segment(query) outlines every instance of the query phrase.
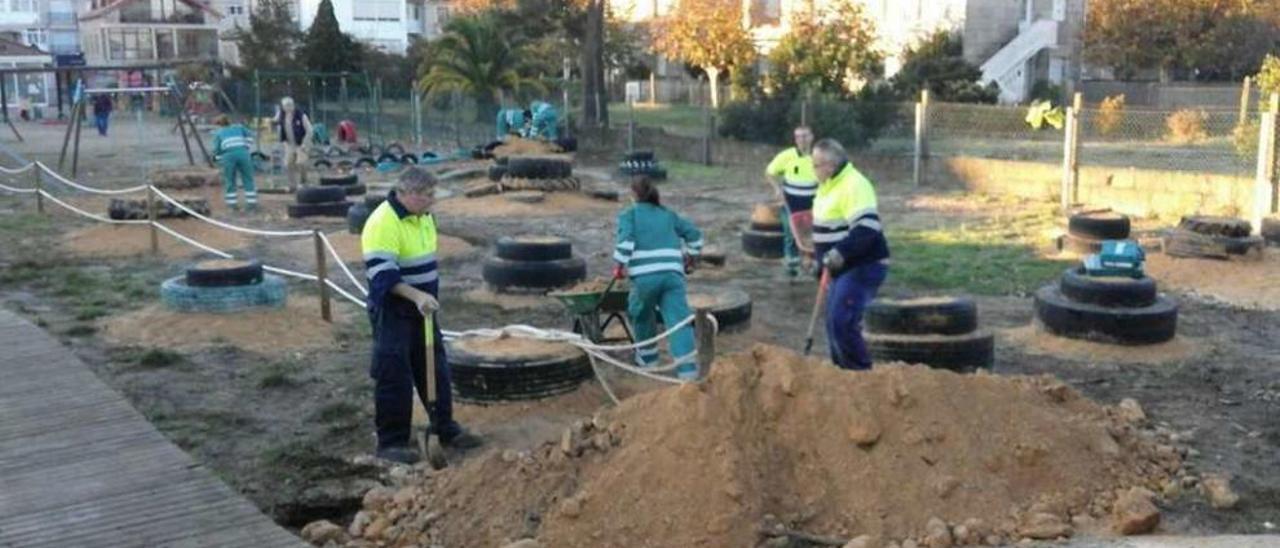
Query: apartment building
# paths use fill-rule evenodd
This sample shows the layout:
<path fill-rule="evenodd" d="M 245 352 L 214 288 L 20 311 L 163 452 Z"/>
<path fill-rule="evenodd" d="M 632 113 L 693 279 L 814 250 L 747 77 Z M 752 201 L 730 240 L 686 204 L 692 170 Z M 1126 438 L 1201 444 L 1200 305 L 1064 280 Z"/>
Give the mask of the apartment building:
<path fill-rule="evenodd" d="M 207 4 L 196 0 L 92 0 L 83 6 L 79 16 L 81 45 L 89 65 L 123 65 L 190 60 L 219 59 L 219 31 L 222 14 Z"/>
<path fill-rule="evenodd" d="M 448 5 L 440 0 L 331 0 L 340 28 L 359 41 L 389 53 L 404 54 L 415 38 L 431 39 L 439 36 L 443 24 L 448 18 Z M 321 0 L 300 0 L 300 23 L 302 30 L 309 28 L 318 11 Z"/>

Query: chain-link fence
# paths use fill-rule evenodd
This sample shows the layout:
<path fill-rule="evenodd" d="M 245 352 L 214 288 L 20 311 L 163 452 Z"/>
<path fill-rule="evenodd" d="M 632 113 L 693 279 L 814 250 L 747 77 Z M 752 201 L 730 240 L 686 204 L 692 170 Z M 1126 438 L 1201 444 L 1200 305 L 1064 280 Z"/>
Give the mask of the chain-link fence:
<path fill-rule="evenodd" d="M 1146 110 L 1100 107 L 1089 105 L 1080 112 L 1079 165 L 1084 166 L 1124 167 L 1137 169 L 1212 173 L 1248 177 L 1254 172 L 1256 162 L 1258 125 L 1246 122 L 1241 124 L 1239 112 L 1233 109 L 1192 109 Z"/>

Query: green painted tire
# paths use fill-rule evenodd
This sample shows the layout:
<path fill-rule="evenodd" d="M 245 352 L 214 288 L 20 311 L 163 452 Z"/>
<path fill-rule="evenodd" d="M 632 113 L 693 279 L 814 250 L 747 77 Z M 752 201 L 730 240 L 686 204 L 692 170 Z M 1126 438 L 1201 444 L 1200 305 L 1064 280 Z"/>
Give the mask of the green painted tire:
<path fill-rule="evenodd" d="M 287 300 L 287 285 L 284 278 L 266 273 L 261 282 L 249 285 L 217 287 L 194 287 L 187 284 L 185 276 L 171 278 L 162 283 L 160 290 L 161 299 L 165 306 L 173 311 L 192 313 L 230 313 L 255 308 L 282 308 Z"/>

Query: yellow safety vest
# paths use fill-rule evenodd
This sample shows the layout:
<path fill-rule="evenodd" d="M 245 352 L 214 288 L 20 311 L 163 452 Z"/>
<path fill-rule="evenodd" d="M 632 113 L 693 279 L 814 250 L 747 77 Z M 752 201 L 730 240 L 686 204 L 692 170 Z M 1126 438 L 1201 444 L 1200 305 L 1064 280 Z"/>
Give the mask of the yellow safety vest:
<path fill-rule="evenodd" d="M 388 196 L 387 200 L 370 214 L 363 229 L 361 240 L 367 280 L 370 286 L 369 304 L 373 307 L 381 303 L 387 292 L 399 282 L 403 282 L 433 295 L 437 295 L 439 278 L 437 255 L 437 231 L 434 218 L 431 214 L 413 215 L 400 203 L 393 190 Z"/>

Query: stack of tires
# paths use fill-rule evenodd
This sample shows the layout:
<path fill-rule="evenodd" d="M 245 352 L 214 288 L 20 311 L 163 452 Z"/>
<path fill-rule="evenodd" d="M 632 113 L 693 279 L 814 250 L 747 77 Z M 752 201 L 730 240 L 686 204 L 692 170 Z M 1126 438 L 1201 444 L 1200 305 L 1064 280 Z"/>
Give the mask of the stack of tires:
<path fill-rule="evenodd" d="M 1171 256 L 1185 258 L 1230 259 L 1234 257 L 1260 256 L 1265 245 L 1264 237 L 1251 235 L 1252 229 L 1251 223 L 1245 220 L 1225 217 L 1194 216 L 1182 218 L 1178 227 L 1171 231 L 1165 241 L 1165 253 Z"/>
<path fill-rule="evenodd" d="M 544 236 L 501 237 L 497 242 L 494 255 L 486 258 L 483 263 L 482 277 L 490 287 L 499 292 L 514 292 L 543 291 L 572 285 L 586 278 L 586 266 L 584 258 L 573 256 L 571 242 L 564 238 Z"/>
<path fill-rule="evenodd" d="M 865 314 L 866 332 L 865 339 L 873 359 L 878 362 L 899 361 L 965 373 L 992 367 L 994 359 L 994 337 L 990 331 L 979 329 L 976 304 L 972 299 L 961 297 L 937 297 L 906 300 L 878 299 L 870 304 Z"/>
<path fill-rule="evenodd" d="M 149 218 L 148 207 L 148 202 L 144 200 L 111 199 L 108 208 L 108 216 L 114 220 L 136 220 Z M 157 218 L 180 218 L 189 217 L 188 213 L 167 200 L 155 202 Z M 185 207 L 202 215 L 210 215 L 210 210 L 208 203 L 205 199 L 183 199 L 178 201 Z"/>
<path fill-rule="evenodd" d="M 643 175 L 656 180 L 661 180 L 666 179 L 667 175 L 666 169 L 662 167 L 656 158 L 653 151 L 633 151 L 625 155 L 619 166 L 619 172 L 624 176 Z"/>
<path fill-rule="evenodd" d="M 1178 306 L 1168 297 L 1158 294 L 1156 281 L 1144 275 L 1139 278 L 1088 276 L 1083 266 L 1067 269 L 1058 283 L 1043 287 L 1035 293 L 1035 310 L 1038 323 L 1045 331 L 1062 337 L 1125 345 L 1140 345 L 1161 343 L 1172 339 L 1176 333 Z"/>
<path fill-rule="evenodd" d="M 255 260 L 248 261 L 219 259 L 196 263 L 186 270 L 185 275 L 165 280 L 161 286 L 161 300 L 166 307 L 177 312 L 192 313 L 202 312 L 213 313 L 229 313 L 255 308 L 283 308 L 287 298 L 287 285 L 281 277 L 264 273 L 262 264 Z"/>
<path fill-rule="evenodd" d="M 1059 250 L 1082 256 L 1099 252 L 1103 241 L 1110 240 L 1122 240 L 1129 239 L 1131 231 L 1131 220 L 1125 215 L 1108 211 L 1073 214 L 1068 220 L 1068 233 L 1059 240 Z"/>
<path fill-rule="evenodd" d="M 594 377 L 587 354 L 567 343 L 529 342 L 508 339 L 505 343 L 491 339 L 465 338 L 448 342 L 448 351 L 454 394 L 459 400 L 474 403 L 490 403 L 544 398 L 572 391 L 582 382 Z M 524 347 L 514 351 L 514 343 Z"/>
<path fill-rule="evenodd" d="M 297 203 L 287 205 L 287 215 L 291 218 L 299 218 L 315 216 L 344 217 L 347 213 L 352 203 L 346 200 L 347 195 L 345 186 L 319 186 L 315 187 L 303 187 L 298 189 L 295 198 Z"/>
<path fill-rule="evenodd" d="M 493 165 L 489 167 L 488 178 L 495 182 L 505 179 L 565 179 L 572 176 L 572 165 L 570 161 L 562 158 L 531 156 L 498 157 Z"/>
<path fill-rule="evenodd" d="M 1280 245 L 1280 217 L 1263 217 L 1260 229 L 1261 234 L 1267 246 L 1275 246 Z"/>
<path fill-rule="evenodd" d="M 371 213 L 386 200 L 386 195 L 382 194 L 373 194 L 365 196 L 363 201 L 351 206 L 347 213 L 348 231 L 352 234 L 361 234 L 364 226 Z"/>
<path fill-rule="evenodd" d="M 343 189 L 344 193 L 348 196 L 362 195 L 366 193 L 366 189 L 365 185 L 360 183 L 358 175 L 353 174 L 331 175 L 324 175 L 320 177 L 320 186 L 328 186 L 339 187 Z"/>
<path fill-rule="evenodd" d="M 761 259 L 781 259 L 784 253 L 783 249 L 784 235 L 780 215 L 780 206 L 768 204 L 761 204 L 756 206 L 752 213 L 750 225 L 741 235 L 744 254 Z"/>

